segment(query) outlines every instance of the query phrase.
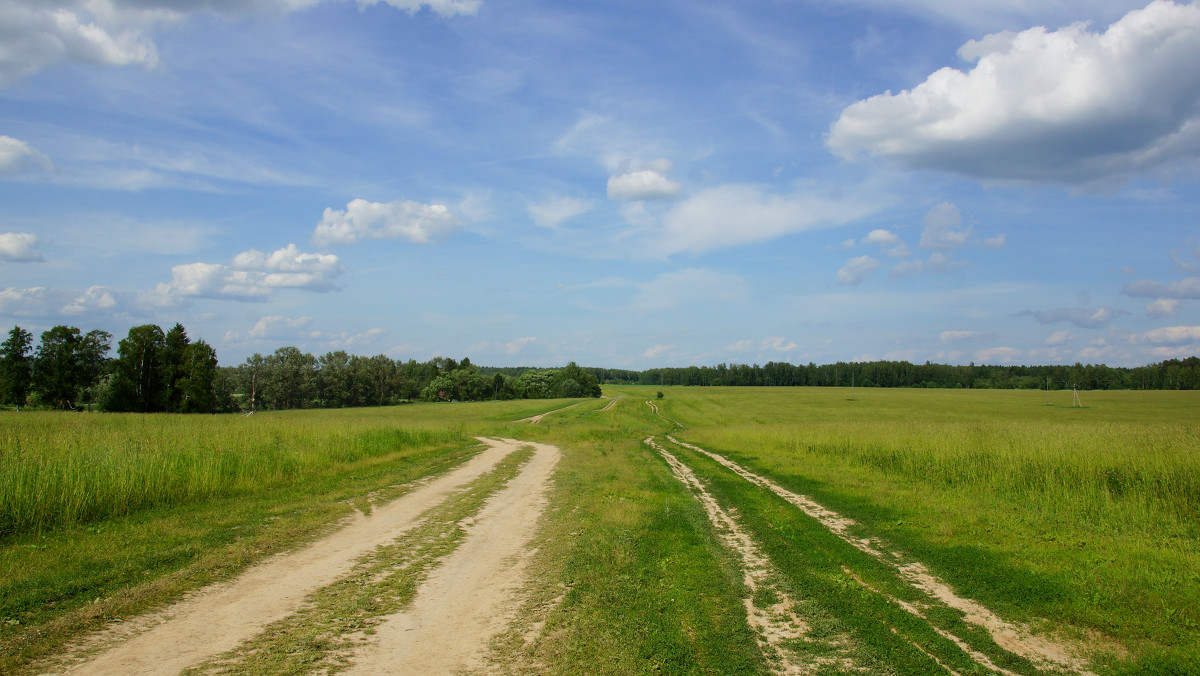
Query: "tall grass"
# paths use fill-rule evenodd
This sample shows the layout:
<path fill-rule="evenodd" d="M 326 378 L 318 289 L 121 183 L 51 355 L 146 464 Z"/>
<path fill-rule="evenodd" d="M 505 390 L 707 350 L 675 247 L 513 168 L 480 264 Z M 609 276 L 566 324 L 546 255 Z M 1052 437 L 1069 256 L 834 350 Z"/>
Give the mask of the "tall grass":
<path fill-rule="evenodd" d="M 289 482 L 308 474 L 418 446 L 447 443 L 463 438 L 454 425 L 380 417 L 354 417 L 308 412 L 298 415 L 219 416 L 141 415 L 97 415 L 25 412 L 0 414 L 0 537 L 92 522 L 156 507 L 237 495 Z"/>
<path fill-rule="evenodd" d="M 1179 535 L 1200 532 L 1200 425 L 1193 424 L 1059 423 L 1021 421 L 952 423 L 942 422 L 857 422 L 848 423 L 778 424 L 765 426 L 710 428 L 693 431 L 689 437 L 718 447 L 740 450 L 764 460 L 781 472 L 823 476 L 855 468 L 874 472 L 907 485 L 1021 503 L 1046 515 L 1104 521 L 1104 527 L 1130 531 L 1169 531 Z"/>

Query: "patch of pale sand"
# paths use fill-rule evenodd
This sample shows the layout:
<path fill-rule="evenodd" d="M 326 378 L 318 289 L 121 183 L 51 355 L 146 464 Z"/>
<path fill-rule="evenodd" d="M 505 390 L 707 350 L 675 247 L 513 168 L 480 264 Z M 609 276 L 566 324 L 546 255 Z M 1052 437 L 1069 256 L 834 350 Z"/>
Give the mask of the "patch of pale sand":
<path fill-rule="evenodd" d="M 489 641 L 514 619 L 520 605 L 515 593 L 526 581 L 524 575 L 531 553 L 529 546 L 546 503 L 546 493 L 560 453 L 557 447 L 502 439 L 512 447 L 533 446 L 535 454 L 507 486 L 489 498 L 468 529 L 465 541 L 420 584 L 412 603 L 376 629 L 375 639 L 352 658 L 351 674 L 450 674 L 465 670 L 476 671 L 484 668 Z"/>
<path fill-rule="evenodd" d="M 610 399 L 612 400 L 601 409 L 599 409 L 599 412 L 603 412 L 611 410 L 615 406 L 617 405 L 620 400 L 620 397 Z"/>
<path fill-rule="evenodd" d="M 801 509 L 804 513 L 818 521 L 849 544 L 874 557 L 891 565 L 913 586 L 938 599 L 950 607 L 963 612 L 965 621 L 987 630 L 998 646 L 1042 666 L 1069 670 L 1082 676 L 1093 676 L 1082 659 L 1075 657 L 1067 647 L 1004 620 L 978 602 L 958 596 L 947 584 L 937 578 L 920 562 L 898 563 L 908 557 L 898 552 L 886 552 L 880 543 L 874 539 L 852 537 L 847 531 L 857 523 L 826 508 L 806 496 L 798 494 L 747 470 L 722 456 L 694 445 L 685 443 L 668 436 L 672 442 L 708 456 L 753 483 L 769 490 Z"/>
<path fill-rule="evenodd" d="M 348 574 L 357 559 L 377 547 L 390 542 L 420 522 L 421 515 L 482 474 L 514 450 L 516 445 L 481 439 L 488 448 L 454 470 L 420 484 L 415 490 L 373 510 L 371 517 L 356 513 L 349 525 L 299 551 L 277 556 L 246 571 L 235 580 L 210 586 L 164 612 L 160 623 L 100 654 L 66 670 L 67 674 L 128 675 L 174 674 L 209 657 L 236 648 L 239 643 L 259 633 L 267 625 L 299 610 L 306 596 Z"/>
<path fill-rule="evenodd" d="M 773 672 L 781 674 L 812 674 L 825 660 L 810 660 L 808 664 L 801 663 L 799 657 L 785 642 L 803 637 L 810 627 L 793 612 L 794 602 L 771 581 L 778 576 L 772 563 L 740 525 L 731 513 L 723 509 L 689 468 L 651 438 L 644 441 L 666 460 L 676 478 L 690 488 L 703 507 L 723 544 L 740 558 L 747 595 L 744 601 L 749 625 L 756 630 L 760 646 L 768 657 L 774 656 Z M 758 590 L 769 589 L 777 596 L 777 602 L 767 607 L 759 607 L 755 601 Z"/>

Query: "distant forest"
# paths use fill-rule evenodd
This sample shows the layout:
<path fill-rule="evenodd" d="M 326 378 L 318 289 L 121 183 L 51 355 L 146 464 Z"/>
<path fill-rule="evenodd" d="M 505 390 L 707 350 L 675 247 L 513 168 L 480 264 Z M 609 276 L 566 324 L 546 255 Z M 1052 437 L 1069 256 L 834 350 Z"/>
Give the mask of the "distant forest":
<path fill-rule="evenodd" d="M 764 365 L 721 364 L 716 366 L 696 366 L 652 369 L 637 371 L 588 368 L 604 384 L 678 385 L 693 386 L 736 386 L 899 387 L 1003 389 L 1069 389 L 1073 387 L 1086 390 L 1131 389 L 1200 389 L 1200 358 L 1190 357 L 1182 360 L 1174 359 L 1134 368 L 1112 367 L 1101 364 L 1026 366 L 915 364 L 904 361 L 843 362 L 825 365 L 795 365 L 784 362 L 769 362 Z"/>
<path fill-rule="evenodd" d="M 156 325 L 135 326 L 117 345 L 117 356 L 111 357 L 112 335 L 96 329 L 85 334 L 75 327 L 57 326 L 43 333 L 35 350 L 32 334 L 16 325 L 0 345 L 0 405 L 116 411 L 200 413 L 387 405 L 415 401 L 458 401 L 598 397 L 601 384 L 720 386 L 905 387 L 1039 389 L 1200 389 L 1200 358 L 1173 359 L 1140 367 L 1126 368 L 1092 365 L 1021 366 L 916 364 L 903 361 L 845 362 L 824 365 L 771 362 L 764 365 L 729 364 L 651 369 L 641 371 L 580 367 L 573 362 L 562 368 L 483 367 L 441 356 L 426 362 L 394 360 L 383 354 L 367 357 L 334 350 L 318 357 L 289 345 L 267 355 L 255 354 L 236 366 L 218 366 L 216 352 L 203 340 L 192 341 L 182 325 L 176 324 L 166 332 Z"/>

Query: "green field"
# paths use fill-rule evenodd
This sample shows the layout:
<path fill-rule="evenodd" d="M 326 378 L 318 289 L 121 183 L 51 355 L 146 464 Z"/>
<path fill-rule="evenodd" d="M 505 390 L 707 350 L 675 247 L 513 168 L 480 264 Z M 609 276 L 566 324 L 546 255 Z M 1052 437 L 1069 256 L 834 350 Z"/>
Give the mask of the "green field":
<path fill-rule="evenodd" d="M 787 648 L 812 657 L 822 673 L 988 673 L 967 651 L 1012 674 L 1053 673 L 1037 663 L 1003 648 L 953 609 L 930 603 L 887 561 L 873 557 L 777 495 L 739 476 L 695 445 L 852 520 L 854 537 L 923 565 L 961 596 L 977 601 L 1005 620 L 1070 646 L 1099 674 L 1200 673 L 1200 396 L 1193 392 L 1081 392 L 1083 407 L 1072 407 L 1071 392 L 801 388 L 605 388 L 618 402 L 585 399 L 534 424 L 512 422 L 571 402 L 527 401 L 264 413 L 250 417 L 0 412 L 0 673 L 24 673 L 90 629 L 175 601 L 189 590 L 236 574 L 252 563 L 325 534 L 350 513 L 403 493 L 408 482 L 455 466 L 478 451 L 477 434 L 555 443 L 563 452 L 540 529 L 527 608 L 551 608 L 539 641 L 522 641 L 517 628 L 496 641 L 494 658 L 510 673 L 769 673 L 772 663 L 747 625 L 741 562 L 727 550 L 692 491 L 677 479 L 648 436 L 691 469 L 718 505 L 731 512 L 778 570 L 765 596 L 788 595 L 812 630 Z"/>

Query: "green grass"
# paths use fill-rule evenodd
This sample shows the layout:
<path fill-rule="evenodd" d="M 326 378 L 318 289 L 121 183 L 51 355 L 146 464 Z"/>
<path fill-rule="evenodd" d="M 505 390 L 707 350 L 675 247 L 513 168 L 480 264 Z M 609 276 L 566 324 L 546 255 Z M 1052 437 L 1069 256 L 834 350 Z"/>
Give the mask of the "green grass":
<path fill-rule="evenodd" d="M 572 403 L 560 401 L 417 405 L 387 408 L 262 413 L 249 417 L 0 412 L 0 673 L 23 673 L 81 633 L 178 599 L 189 590 L 231 576 L 263 557 L 297 547 L 332 528 L 353 510 L 399 496 L 403 484 L 459 464 L 477 451 L 476 434 L 554 443 L 563 450 L 537 540 L 527 603 L 514 628 L 495 643 L 507 673 L 765 673 L 768 668 L 744 619 L 742 575 L 690 493 L 642 439 L 676 429 L 644 405 L 649 399 L 685 428 L 675 436 L 719 453 L 858 521 L 864 532 L 923 562 L 961 593 L 1009 618 L 1094 647 L 1097 674 L 1200 673 L 1200 392 L 1080 392 L 1084 408 L 1071 408 L 1071 393 L 928 390 L 628 387 L 606 389 L 623 400 L 606 412 L 607 400 L 587 400 L 531 425 L 514 421 Z M 911 593 L 891 571 L 829 534 L 794 508 L 695 453 L 679 453 L 724 504 L 734 509 L 785 576 L 789 591 L 807 603 L 818 634 L 851 636 L 862 663 L 877 672 L 933 673 L 926 650 L 966 674 L 972 670 L 943 640 L 882 599 Z M 971 635 L 971 643 L 1020 674 L 1030 668 L 997 650 L 952 613 L 936 611 L 937 626 Z M 521 633 L 545 623 L 535 640 Z"/>
<path fill-rule="evenodd" d="M 659 405 L 687 428 L 677 436 L 723 454 L 850 517 L 928 565 L 963 594 L 978 599 L 1007 617 L 1032 622 L 1052 617 L 1049 627 L 1109 651 L 1099 659 L 1110 668 L 1200 670 L 1200 460 L 1200 392 L 1144 392 L 1080 393 L 1087 408 L 1070 408 L 1070 393 L 1053 393 L 1050 407 L 1043 392 L 887 390 L 849 390 L 670 388 Z M 1124 649 L 1132 655 L 1128 661 L 1117 657 Z"/>

